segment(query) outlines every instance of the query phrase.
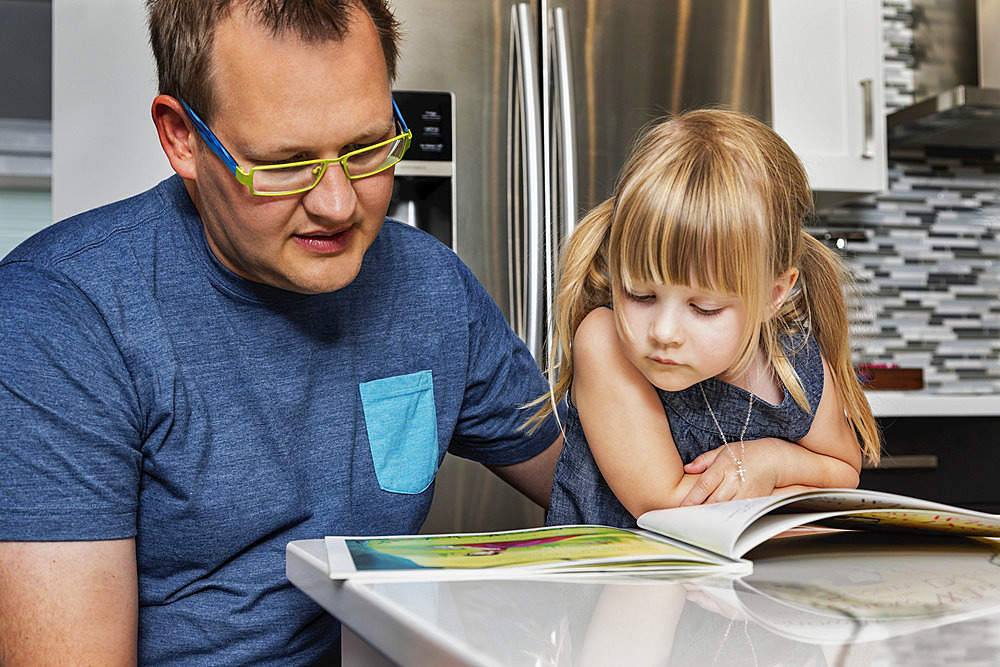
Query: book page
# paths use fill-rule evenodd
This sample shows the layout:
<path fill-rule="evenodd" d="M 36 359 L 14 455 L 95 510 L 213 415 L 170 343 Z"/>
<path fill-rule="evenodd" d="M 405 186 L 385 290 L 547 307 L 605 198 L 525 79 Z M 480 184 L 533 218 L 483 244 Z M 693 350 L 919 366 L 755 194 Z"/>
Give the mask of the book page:
<path fill-rule="evenodd" d="M 995 537 L 1000 535 L 1000 517 L 987 517 L 971 516 L 960 513 L 920 509 L 876 509 L 870 510 L 855 511 L 845 514 L 836 514 L 822 521 L 825 526 L 845 529 L 914 532 L 930 532 L 944 534 L 956 534 L 985 537 Z"/>
<path fill-rule="evenodd" d="M 643 528 L 670 536 L 732 558 L 739 558 L 755 546 L 787 529 L 808 523 L 823 522 L 825 526 L 839 524 L 854 529 L 883 530 L 887 529 L 950 533 L 985 536 L 1000 536 L 1000 516 L 889 493 L 859 489 L 820 489 L 787 495 L 651 511 L 641 516 L 637 523 Z"/>
<path fill-rule="evenodd" d="M 736 541 L 751 523 L 775 505 L 775 498 L 764 497 L 732 502 L 710 504 L 650 511 L 639 517 L 638 525 L 643 528 L 669 536 L 729 557 L 734 557 Z"/>

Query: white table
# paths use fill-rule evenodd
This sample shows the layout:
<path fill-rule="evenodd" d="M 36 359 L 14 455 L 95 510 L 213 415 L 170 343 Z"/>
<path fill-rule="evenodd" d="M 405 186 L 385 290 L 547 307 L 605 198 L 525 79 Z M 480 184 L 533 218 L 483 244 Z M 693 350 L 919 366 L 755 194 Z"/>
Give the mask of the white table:
<path fill-rule="evenodd" d="M 741 580 L 638 577 L 577 578 L 363 584 L 329 580 L 322 539 L 297 541 L 287 545 L 287 574 L 290 581 L 344 623 L 344 665 L 699 665 L 829 664 L 834 665 L 996 665 L 1000 655 L 1000 542 L 966 539 L 934 540 L 840 534 L 803 538 L 754 551 L 755 572 Z"/>

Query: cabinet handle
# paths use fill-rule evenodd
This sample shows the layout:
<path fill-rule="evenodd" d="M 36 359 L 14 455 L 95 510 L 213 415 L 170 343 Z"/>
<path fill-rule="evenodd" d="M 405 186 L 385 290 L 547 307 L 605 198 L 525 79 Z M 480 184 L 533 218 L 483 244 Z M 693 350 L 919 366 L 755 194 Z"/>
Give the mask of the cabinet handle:
<path fill-rule="evenodd" d="M 936 469 L 938 466 L 938 457 L 935 455 L 901 455 L 897 456 L 886 456 L 882 458 L 878 467 L 864 466 L 867 469 L 881 470 L 882 469 Z"/>
<path fill-rule="evenodd" d="M 864 133 L 861 156 L 862 159 L 872 159 L 875 157 L 874 134 L 873 83 L 872 79 L 865 79 L 860 81 L 862 92 L 863 120 Z"/>

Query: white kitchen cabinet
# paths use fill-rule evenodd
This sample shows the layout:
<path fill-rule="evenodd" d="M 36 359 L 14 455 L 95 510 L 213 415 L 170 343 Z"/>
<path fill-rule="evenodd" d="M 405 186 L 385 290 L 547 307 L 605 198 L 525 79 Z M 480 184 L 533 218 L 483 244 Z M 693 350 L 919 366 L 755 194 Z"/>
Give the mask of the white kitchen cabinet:
<path fill-rule="evenodd" d="M 797 153 L 805 165 L 813 189 L 817 191 L 852 193 L 874 192 L 886 189 L 887 171 L 881 20 L 881 2 L 877 0 L 769 0 L 770 23 L 772 126 Z"/>

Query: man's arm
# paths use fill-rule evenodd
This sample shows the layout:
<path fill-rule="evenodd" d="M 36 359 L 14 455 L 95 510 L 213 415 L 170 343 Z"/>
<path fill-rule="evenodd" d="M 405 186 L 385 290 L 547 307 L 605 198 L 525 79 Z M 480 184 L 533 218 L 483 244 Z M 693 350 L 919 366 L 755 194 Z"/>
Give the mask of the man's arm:
<path fill-rule="evenodd" d="M 496 475 L 542 507 L 548 509 L 555 468 L 562 446 L 562 436 L 561 433 L 547 449 L 533 457 L 519 463 L 501 466 L 497 465 L 487 466 Z"/>
<path fill-rule="evenodd" d="M 0 664 L 62 664 L 68 662 L 83 664 L 134 665 L 137 659 L 137 629 L 138 621 L 137 574 L 134 539 L 69 542 L 0 542 Z"/>

